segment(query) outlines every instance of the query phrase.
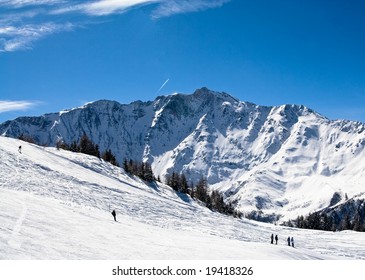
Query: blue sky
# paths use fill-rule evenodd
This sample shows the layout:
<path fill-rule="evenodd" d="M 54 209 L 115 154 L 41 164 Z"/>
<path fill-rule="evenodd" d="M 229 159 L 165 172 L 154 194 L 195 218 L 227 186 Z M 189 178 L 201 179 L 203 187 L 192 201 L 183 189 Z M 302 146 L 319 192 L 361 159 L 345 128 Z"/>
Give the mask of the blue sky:
<path fill-rule="evenodd" d="M 176 92 L 191 93 L 196 89 L 205 86 L 213 90 L 227 92 L 243 101 L 249 101 L 261 105 L 303 104 L 332 119 L 345 119 L 365 121 L 365 1 L 323 0 L 294 1 L 290 0 L 210 0 L 72 0 L 0 0 L 0 122 L 20 116 L 38 115 L 80 106 L 87 102 L 102 99 L 116 100 L 122 103 L 129 103 L 136 100 L 153 100 L 158 96 Z"/>

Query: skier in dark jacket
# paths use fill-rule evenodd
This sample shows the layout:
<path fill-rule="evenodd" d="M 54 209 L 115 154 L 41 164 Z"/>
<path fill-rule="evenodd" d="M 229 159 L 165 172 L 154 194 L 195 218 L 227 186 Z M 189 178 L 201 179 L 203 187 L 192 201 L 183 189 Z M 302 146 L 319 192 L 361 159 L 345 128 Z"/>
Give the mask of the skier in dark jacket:
<path fill-rule="evenodd" d="M 118 221 L 116 219 L 116 211 L 114 210 L 110 213 L 113 215 L 114 219 L 114 221 Z"/>
<path fill-rule="evenodd" d="M 23 146 L 19 146 L 18 151 L 19 153 L 23 153 L 21 151 L 22 147 Z"/>
<path fill-rule="evenodd" d="M 292 245 L 290 243 L 290 237 L 287 238 L 288 246 Z"/>
<path fill-rule="evenodd" d="M 276 244 L 277 246 L 278 239 L 278 235 L 275 235 L 275 238 Z"/>
<path fill-rule="evenodd" d="M 271 244 L 273 244 L 274 239 L 274 235 L 272 233 L 271 238 Z"/>
<path fill-rule="evenodd" d="M 291 237 L 291 244 L 293 248 L 294 246 L 294 239 L 295 238 Z"/>

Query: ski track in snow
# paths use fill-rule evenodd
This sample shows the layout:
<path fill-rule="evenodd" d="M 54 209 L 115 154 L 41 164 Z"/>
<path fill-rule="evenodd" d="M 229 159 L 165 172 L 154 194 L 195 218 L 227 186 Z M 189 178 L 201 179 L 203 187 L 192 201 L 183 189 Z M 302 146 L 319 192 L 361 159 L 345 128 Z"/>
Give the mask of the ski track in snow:
<path fill-rule="evenodd" d="M 27 211 L 27 207 L 25 201 L 21 201 L 21 212 L 12 230 L 12 234 L 9 240 L 8 239 L 8 243 L 11 247 L 19 249 L 21 246 L 21 239 L 19 235 L 20 231 L 21 231 L 22 225 L 26 217 Z"/>
<path fill-rule="evenodd" d="M 111 257 L 130 259 L 169 258 L 202 259 L 206 258 L 301 259 L 365 259 L 365 237 L 363 233 L 347 232 L 336 233 L 294 229 L 229 217 L 210 211 L 183 194 L 179 195 L 164 185 L 148 185 L 125 174 L 121 170 L 93 157 L 49 148 L 43 148 L 22 142 L 23 154 L 18 154 L 12 150 L 19 145 L 19 141 L 0 137 L 1 174 L 0 192 L 0 258 L 51 259 L 103 259 Z M 277 246 L 268 245 L 271 233 L 279 234 L 279 242 Z M 287 236 L 294 236 L 297 248 L 288 248 L 286 241 Z M 111 209 L 116 209 L 118 223 L 112 222 Z"/>

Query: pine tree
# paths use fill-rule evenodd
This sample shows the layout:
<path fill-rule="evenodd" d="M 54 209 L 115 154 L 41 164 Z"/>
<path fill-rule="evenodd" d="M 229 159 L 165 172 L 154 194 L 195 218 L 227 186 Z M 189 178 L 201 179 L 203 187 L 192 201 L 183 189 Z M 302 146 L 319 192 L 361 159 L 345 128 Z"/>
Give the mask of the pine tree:
<path fill-rule="evenodd" d="M 32 136 L 26 135 L 23 133 L 18 137 L 18 139 L 29 143 L 36 144 L 36 142 Z"/>
<path fill-rule="evenodd" d="M 63 140 L 59 140 L 58 142 L 57 140 L 56 146 L 57 150 L 61 149 L 66 150 L 70 150 L 70 146 L 66 144 Z"/>
<path fill-rule="evenodd" d="M 75 152 L 79 152 L 79 147 L 76 141 L 73 141 L 70 146 L 70 151 Z"/>
<path fill-rule="evenodd" d="M 211 197 L 212 209 L 217 211 L 221 213 L 226 213 L 227 211 L 226 206 L 224 202 L 223 196 L 216 190 L 213 190 L 210 196 Z"/>
<path fill-rule="evenodd" d="M 196 186 L 195 195 L 196 198 L 205 203 L 207 202 L 208 195 L 207 186 L 207 181 L 203 176 L 199 181 Z"/>
<path fill-rule="evenodd" d="M 349 215 L 347 213 L 343 218 L 340 225 L 340 229 L 343 230 L 347 230 L 352 229 L 352 227 Z"/>
<path fill-rule="evenodd" d="M 143 176 L 145 181 L 149 182 L 153 182 L 155 179 L 155 177 L 153 173 L 151 165 L 148 163 L 144 163 L 144 174 Z"/>
<path fill-rule="evenodd" d="M 123 167 L 126 172 L 131 175 L 137 176 L 143 180 L 148 182 L 152 182 L 156 180 L 155 176 L 154 176 L 151 164 L 147 163 L 140 163 L 136 162 L 131 159 L 128 161 L 126 158 L 123 162 Z"/>
<path fill-rule="evenodd" d="M 171 178 L 170 187 L 176 191 L 180 191 L 179 183 L 180 179 L 179 174 L 175 172 L 173 172 Z"/>
<path fill-rule="evenodd" d="M 362 226 L 361 225 L 361 221 L 358 215 L 359 214 L 355 215 L 353 226 L 353 230 L 356 231 L 361 231 Z"/>
<path fill-rule="evenodd" d="M 189 191 L 189 186 L 185 175 L 183 174 L 181 174 L 180 179 L 180 188 L 181 192 L 186 193 L 190 192 Z"/>
<path fill-rule="evenodd" d="M 99 159 L 100 157 L 99 146 L 94 144 L 85 133 L 84 133 L 79 142 L 79 151 L 82 153 L 98 157 Z"/>
<path fill-rule="evenodd" d="M 123 164 L 123 169 L 126 171 L 124 172 L 130 173 L 129 169 L 129 165 L 127 159 L 124 159 Z"/>
<path fill-rule="evenodd" d="M 333 220 L 332 218 L 327 216 L 327 215 L 323 213 L 321 216 L 321 224 L 320 229 L 323 230 L 327 231 L 331 231 L 333 227 Z"/>
<path fill-rule="evenodd" d="M 109 162 L 114 165 L 117 166 L 119 166 L 119 164 L 116 159 L 116 158 L 110 149 L 106 150 L 106 151 L 102 153 L 101 158 L 108 162 Z"/>
<path fill-rule="evenodd" d="M 320 229 L 321 221 L 320 216 L 318 212 L 310 213 L 307 219 L 308 223 L 308 228 L 311 229 Z"/>

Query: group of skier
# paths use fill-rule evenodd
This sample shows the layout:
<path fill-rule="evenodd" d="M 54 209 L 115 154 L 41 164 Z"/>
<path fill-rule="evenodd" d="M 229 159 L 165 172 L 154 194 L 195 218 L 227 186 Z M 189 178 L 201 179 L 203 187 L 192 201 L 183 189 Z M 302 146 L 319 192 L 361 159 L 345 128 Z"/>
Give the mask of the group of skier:
<path fill-rule="evenodd" d="M 275 239 L 273 234 L 272 233 L 271 238 L 271 244 L 274 244 L 274 238 L 277 246 L 278 239 L 278 235 L 275 235 Z"/>
<path fill-rule="evenodd" d="M 294 247 L 294 239 L 293 237 L 289 237 L 287 238 L 288 246 L 290 246 Z M 274 244 L 274 239 L 275 241 L 276 246 L 278 242 L 278 235 L 275 235 L 275 238 L 273 233 L 271 236 L 271 244 Z M 116 212 L 114 209 L 111 213 L 114 219 L 114 221 L 117 221 L 116 216 Z M 18 151 L 20 153 L 22 153 L 22 148 L 23 147 L 19 146 Z"/>
<path fill-rule="evenodd" d="M 289 237 L 287 238 L 288 246 L 294 247 L 294 239 L 293 237 Z M 274 244 L 274 239 L 275 241 L 276 246 L 278 243 L 278 235 L 275 235 L 275 238 L 273 233 L 271 236 L 271 244 Z M 114 221 L 117 221 L 116 216 L 116 212 L 114 209 L 111 213 L 114 219 Z M 18 151 L 20 153 L 22 153 L 22 148 L 23 147 L 19 146 Z"/>
<path fill-rule="evenodd" d="M 289 237 L 287 238 L 288 246 L 294 247 L 294 239 L 293 237 Z M 271 244 L 274 244 L 274 239 L 275 241 L 276 246 L 278 242 L 278 235 L 275 235 L 275 238 L 273 233 L 271 236 Z"/>

